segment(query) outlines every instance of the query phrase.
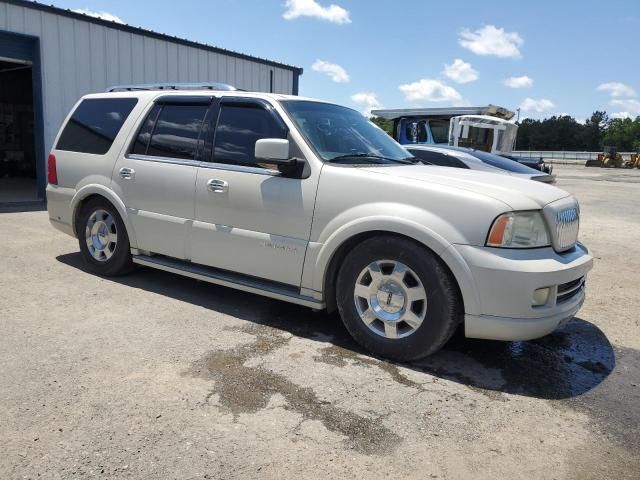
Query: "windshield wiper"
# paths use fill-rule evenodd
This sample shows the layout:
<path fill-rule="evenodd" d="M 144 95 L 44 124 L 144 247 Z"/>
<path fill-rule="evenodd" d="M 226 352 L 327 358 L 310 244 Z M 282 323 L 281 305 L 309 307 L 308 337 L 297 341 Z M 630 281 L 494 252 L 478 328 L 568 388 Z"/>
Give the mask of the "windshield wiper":
<path fill-rule="evenodd" d="M 330 162 L 338 161 L 346 159 L 355 158 L 369 158 L 373 159 L 399 163 L 406 164 L 412 164 L 417 163 L 410 160 L 410 159 L 415 157 L 409 157 L 405 159 L 396 159 L 379 155 L 364 153 L 354 153 L 350 154 L 340 155 L 328 160 Z"/>

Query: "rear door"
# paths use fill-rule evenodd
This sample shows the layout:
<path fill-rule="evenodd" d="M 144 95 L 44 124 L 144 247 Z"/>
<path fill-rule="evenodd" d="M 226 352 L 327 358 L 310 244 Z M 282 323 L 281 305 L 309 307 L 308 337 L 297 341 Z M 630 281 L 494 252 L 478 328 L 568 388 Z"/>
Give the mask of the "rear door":
<path fill-rule="evenodd" d="M 144 122 L 131 140 L 128 150 L 121 154 L 113 172 L 114 190 L 118 191 L 126 206 L 136 236 L 138 249 L 181 259 L 190 259 L 190 231 L 194 216 L 194 191 L 199 153 L 199 144 L 206 115 L 212 102 L 212 97 L 200 96 L 165 96 L 157 99 L 147 112 Z"/>
<path fill-rule="evenodd" d="M 283 120 L 270 104 L 260 99 L 222 97 L 211 156 L 203 161 L 197 175 L 195 218 L 193 232 L 193 261 L 198 263 L 295 286 L 300 286 L 304 258 L 310 233 L 318 174 L 308 171 L 295 177 L 283 175 L 275 166 L 259 162 L 254 157 L 255 142 L 261 138 L 288 138 L 291 146 L 291 156 L 302 157 Z"/>

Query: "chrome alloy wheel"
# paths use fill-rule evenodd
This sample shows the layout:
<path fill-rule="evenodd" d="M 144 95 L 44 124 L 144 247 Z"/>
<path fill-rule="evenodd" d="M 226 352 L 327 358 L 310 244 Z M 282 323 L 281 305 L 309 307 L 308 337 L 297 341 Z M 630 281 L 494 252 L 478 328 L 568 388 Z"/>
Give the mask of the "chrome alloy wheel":
<path fill-rule="evenodd" d="M 113 255 L 115 251 L 117 242 L 117 231 L 116 224 L 112 215 L 105 210 L 101 209 L 96 209 L 89 217 L 85 230 L 85 237 L 89 252 L 95 260 L 102 262 L 108 261 Z"/>
<path fill-rule="evenodd" d="M 369 329 L 378 335 L 391 339 L 407 337 L 416 331 L 422 323 L 426 315 L 427 307 L 427 297 L 425 289 L 417 274 L 401 262 L 390 260 L 379 260 L 371 263 L 361 271 L 357 279 L 354 292 L 354 299 L 356 308 L 361 319 Z"/>

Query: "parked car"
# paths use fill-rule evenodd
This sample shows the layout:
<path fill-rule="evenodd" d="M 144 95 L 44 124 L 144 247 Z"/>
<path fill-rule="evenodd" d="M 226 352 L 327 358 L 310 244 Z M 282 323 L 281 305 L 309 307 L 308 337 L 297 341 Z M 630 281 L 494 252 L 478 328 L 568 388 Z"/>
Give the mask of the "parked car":
<path fill-rule="evenodd" d="M 485 171 L 506 174 L 547 183 L 555 183 L 555 176 L 547 174 L 500 156 L 482 151 L 461 147 L 422 145 L 406 145 L 407 150 L 417 158 L 430 164 L 451 167 Z"/>
<path fill-rule="evenodd" d="M 504 157 L 545 173 L 552 174 L 553 170 L 553 166 L 545 163 L 541 157 L 522 157 L 516 156 L 509 154 L 500 154 L 500 156 Z"/>
<path fill-rule="evenodd" d="M 578 240 L 579 206 L 572 194 L 542 183 L 475 170 L 423 166 L 405 149 L 356 111 L 342 106 L 294 96 L 224 90 L 182 90 L 174 84 L 172 91 L 131 86 L 83 97 L 65 120 L 48 160 L 48 213 L 54 227 L 78 238 L 81 255 L 89 270 L 104 276 L 125 274 L 138 264 L 314 308 L 338 312 L 351 335 L 369 351 L 405 362 L 437 352 L 462 323 L 467 337 L 503 340 L 526 340 L 546 335 L 574 316 L 583 303 L 585 278 L 594 260 Z"/>

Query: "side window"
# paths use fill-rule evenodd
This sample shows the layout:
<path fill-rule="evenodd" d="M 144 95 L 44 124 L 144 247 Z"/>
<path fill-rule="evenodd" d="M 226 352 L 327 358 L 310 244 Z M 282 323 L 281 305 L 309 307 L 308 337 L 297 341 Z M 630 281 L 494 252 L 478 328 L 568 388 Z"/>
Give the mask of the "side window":
<path fill-rule="evenodd" d="M 146 151 L 146 155 L 190 160 L 195 158 L 198 141 L 204 118 L 208 107 L 204 105 L 175 105 L 167 104 L 162 106 L 150 136 Z M 145 123 L 139 135 L 146 135 L 145 128 L 151 128 Z M 144 136 L 139 141 L 144 144 Z M 133 150 L 137 148 L 138 138 Z"/>
<path fill-rule="evenodd" d="M 56 145 L 56 149 L 60 150 L 102 155 L 107 153 L 111 147 L 122 126 L 135 106 L 138 100 L 134 98 L 103 98 L 99 99 L 85 99 L 78 106 L 65 126 Z"/>
<path fill-rule="evenodd" d="M 287 130 L 274 119 L 270 112 L 258 106 L 238 105 L 226 105 L 222 104 L 215 135 L 214 148 L 214 161 L 220 163 L 268 168 L 268 165 L 257 163 L 254 154 L 256 140 L 264 138 L 287 138 Z"/>
<path fill-rule="evenodd" d="M 407 122 L 405 133 L 408 140 L 412 143 L 416 143 L 420 144 L 427 143 L 428 137 L 426 123 L 423 119 L 419 121 L 411 121 Z"/>
<path fill-rule="evenodd" d="M 145 155 L 147 150 L 155 122 L 161 109 L 161 105 L 154 105 L 144 122 L 138 133 L 132 149 L 131 148 L 131 153 Z"/>
<path fill-rule="evenodd" d="M 448 144 L 449 126 L 449 120 L 430 120 L 429 123 L 434 144 Z"/>

